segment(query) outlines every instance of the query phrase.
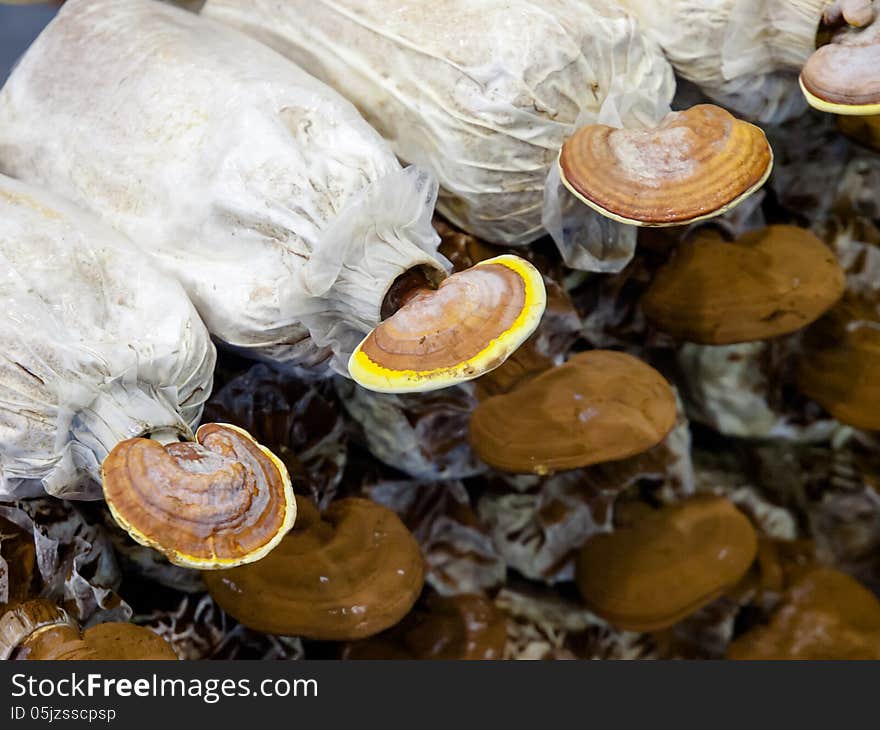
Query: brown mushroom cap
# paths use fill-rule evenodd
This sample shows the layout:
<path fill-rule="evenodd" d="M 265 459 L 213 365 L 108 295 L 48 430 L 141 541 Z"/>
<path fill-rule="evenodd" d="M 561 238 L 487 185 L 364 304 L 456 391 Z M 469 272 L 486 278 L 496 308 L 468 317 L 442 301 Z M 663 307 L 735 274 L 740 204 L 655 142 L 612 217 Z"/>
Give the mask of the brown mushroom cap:
<path fill-rule="evenodd" d="M 81 634 L 79 628 L 63 609 L 44 599 L 33 599 L 13 606 L 0 619 L 0 658 L 24 660 L 115 660 L 178 659 L 169 643 L 148 629 L 125 623 L 107 623 L 94 626 Z"/>
<path fill-rule="evenodd" d="M 746 574 L 757 553 L 757 535 L 749 520 L 727 499 L 711 496 L 702 496 L 662 508 L 642 516 L 630 526 L 622 527 L 609 534 L 598 535 L 587 541 L 576 558 L 576 583 L 589 608 L 619 628 L 637 631 L 652 631 L 667 628 L 716 599 L 733 586 Z"/>
<path fill-rule="evenodd" d="M 680 225 L 716 216 L 735 206 L 764 183 L 772 167 L 772 152 L 761 129 L 735 118 L 720 107 L 704 104 L 679 112 L 671 112 L 656 129 L 648 130 L 627 130 L 596 124 L 583 127 L 564 143 L 559 159 L 562 182 L 580 200 L 603 215 L 619 222 L 642 226 Z"/>
<path fill-rule="evenodd" d="M 728 648 L 727 658 L 738 660 L 880 660 L 880 603 L 874 595 L 849 575 L 826 568 L 819 568 L 806 574 L 789 589 L 782 604 L 776 611 L 768 624 L 756 627 L 734 640 Z"/>
<path fill-rule="evenodd" d="M 490 465 L 505 471 L 545 474 L 628 457 L 642 452 L 662 441 L 675 424 L 676 404 L 674 393 L 662 375 L 635 357 L 619 352 L 595 350 L 574 355 L 567 362 L 533 378 L 511 392 L 486 399 L 474 410 L 470 425 L 470 441 L 477 454 Z"/>
<path fill-rule="evenodd" d="M 423 587 L 425 568 L 419 545 L 394 512 L 367 499 L 349 498 L 332 503 L 322 516 L 309 501 L 298 498 L 299 517 L 294 528 L 267 557 L 256 563 L 225 571 L 206 573 L 204 577 L 211 595 L 222 608 L 245 626 L 269 633 L 325 640 L 352 640 L 374 635 L 397 623 L 409 612 Z"/>
<path fill-rule="evenodd" d="M 150 439 L 138 438 L 120 442 L 103 461 L 102 470 L 105 498 L 115 520 L 139 543 L 157 549 L 177 565 L 207 569 L 218 569 L 255 561 L 266 555 L 290 529 L 297 512 L 287 468 L 268 450 L 261 446 L 244 430 L 227 424 L 204 424 L 196 432 L 196 442 L 174 443 L 164 446 Z"/>
<path fill-rule="evenodd" d="M 854 427 L 870 430 L 880 429 L 880 313 L 875 305 L 852 296 L 846 296 L 843 301 L 807 330 L 804 337 L 803 348 L 798 368 L 798 384 L 801 391 L 828 411 L 838 420 Z"/>
<path fill-rule="evenodd" d="M 845 284 L 844 273 L 831 250 L 809 231 L 790 225 L 775 225 L 745 235 L 731 243 L 724 242 L 717 232 L 704 230 L 680 245 L 669 262 L 658 272 L 641 302 L 645 315 L 659 329 L 677 338 L 702 344 L 723 345 L 772 338 L 798 330 L 816 320 L 842 296 Z"/>
<path fill-rule="evenodd" d="M 349 644 L 344 653 L 345 659 L 426 659 L 449 660 L 490 660 L 503 658 L 507 637 L 507 620 L 487 597 L 476 594 L 442 597 L 432 594 L 425 608 L 412 611 L 399 625 L 380 635 Z"/>
<path fill-rule="evenodd" d="M 516 256 L 503 255 L 482 261 L 473 267 L 444 279 L 436 290 L 422 289 L 409 299 L 400 309 L 370 332 L 353 353 L 349 362 L 349 373 L 356 382 L 370 390 L 398 393 L 434 390 L 472 379 L 499 366 L 536 329 L 544 310 L 546 297 L 542 277 L 530 263 Z"/>
<path fill-rule="evenodd" d="M 800 87 L 808 103 L 821 111 L 843 115 L 872 115 L 880 113 L 880 29 L 880 22 L 875 21 L 869 27 L 857 30 L 848 29 L 835 36 L 832 42 L 822 46 L 813 53 L 801 70 Z"/>
<path fill-rule="evenodd" d="M 880 151 L 880 115 L 856 116 L 837 116 L 837 127 L 839 131 L 851 139 L 875 151 Z"/>

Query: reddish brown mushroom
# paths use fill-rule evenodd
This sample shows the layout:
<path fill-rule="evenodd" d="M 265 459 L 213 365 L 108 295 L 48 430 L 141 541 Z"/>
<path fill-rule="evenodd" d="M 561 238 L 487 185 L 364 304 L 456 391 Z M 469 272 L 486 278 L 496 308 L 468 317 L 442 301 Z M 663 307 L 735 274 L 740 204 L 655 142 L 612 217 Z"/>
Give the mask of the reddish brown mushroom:
<path fill-rule="evenodd" d="M 803 393 L 818 403 L 840 421 L 857 428 L 872 430 L 880 429 L 880 314 L 876 305 L 863 299 L 848 295 L 824 317 L 806 331 L 798 371 L 798 384 Z"/>
<path fill-rule="evenodd" d="M 643 511 L 631 524 L 619 526 L 614 532 L 595 536 L 586 542 L 576 558 L 576 582 L 584 601 L 590 609 L 619 628 L 636 631 L 653 631 L 667 628 L 711 602 L 736 585 L 749 569 L 757 553 L 757 535 L 749 520 L 727 499 L 711 496 L 701 496 L 653 511 Z"/>
<path fill-rule="evenodd" d="M 831 250 L 809 231 L 790 225 L 774 225 L 742 236 L 734 242 L 725 242 L 718 232 L 705 229 L 680 245 L 671 259 L 657 274 L 641 301 L 644 314 L 659 329 L 680 339 L 703 344 L 724 345 L 772 338 L 795 331 L 813 322 L 839 300 L 844 290 L 844 273 Z"/>
<path fill-rule="evenodd" d="M 8 520 L 0 517 L 0 608 L 5 604 L 12 605 L 25 600 L 30 594 L 36 567 L 36 548 L 33 537 Z"/>
<path fill-rule="evenodd" d="M 177 656 L 166 641 L 148 629 L 130 624 L 115 622 L 96 625 L 82 632 L 63 609 L 44 599 L 34 599 L 11 607 L 0 619 L 0 658 L 24 660 L 176 660 Z"/>
<path fill-rule="evenodd" d="M 470 426 L 470 440 L 473 448 L 484 461 L 501 470 L 542 474 L 625 458 L 643 452 L 660 442 L 674 426 L 676 415 L 675 395 L 663 376 L 640 360 L 624 353 L 596 350 L 575 355 L 564 364 L 542 373 L 510 392 L 484 400 L 473 413 Z"/>
<path fill-rule="evenodd" d="M 366 499 L 348 498 L 332 503 L 322 516 L 310 502 L 298 497 L 299 517 L 294 528 L 268 556 L 259 562 L 224 571 L 206 573 L 204 577 L 213 598 L 228 613 L 245 626 L 269 633 L 327 640 L 353 640 L 373 635 L 393 626 L 408 613 L 423 587 L 425 570 L 419 545 L 394 512 Z"/>
<path fill-rule="evenodd" d="M 559 157 L 561 180 L 573 195 L 604 216 L 623 223 L 642 226 L 666 226 L 690 223 L 719 215 L 737 205 L 765 182 L 772 168 L 772 152 L 761 129 L 735 118 L 720 107 L 703 104 L 681 112 L 672 112 L 653 130 L 616 129 L 599 123 L 583 127 L 565 142 Z"/>
<path fill-rule="evenodd" d="M 280 460 L 242 429 L 231 425 L 205 424 L 198 429 L 195 442 L 175 442 L 164 446 L 156 440 L 137 438 L 120 442 L 103 461 L 102 472 L 105 498 L 115 520 L 139 543 L 157 549 L 179 566 L 214 569 L 239 565 L 260 559 L 276 546 L 294 523 L 296 508 L 287 469 Z"/>
<path fill-rule="evenodd" d="M 424 608 L 416 608 L 397 626 L 377 636 L 349 644 L 344 651 L 344 659 L 426 659 L 449 660 L 490 660 L 503 658 L 506 641 L 507 622 L 504 616 L 487 597 L 477 594 L 442 597 L 432 594 Z"/>
<path fill-rule="evenodd" d="M 348 367 L 351 377 L 362 386 L 375 391 L 398 393 L 434 390 L 475 378 L 502 364 L 532 333 L 539 323 L 545 307 L 545 291 L 541 275 L 530 263 L 516 256 L 503 255 L 480 262 L 471 268 L 447 277 L 436 289 L 420 288 L 406 294 L 402 306 L 368 334 L 351 356 Z"/>
<path fill-rule="evenodd" d="M 752 629 L 733 641 L 727 650 L 727 658 L 738 660 L 880 660 L 880 601 L 867 589 L 850 576 L 828 568 L 818 568 L 807 573 L 789 588 L 782 603 L 773 615 L 769 623 Z"/>

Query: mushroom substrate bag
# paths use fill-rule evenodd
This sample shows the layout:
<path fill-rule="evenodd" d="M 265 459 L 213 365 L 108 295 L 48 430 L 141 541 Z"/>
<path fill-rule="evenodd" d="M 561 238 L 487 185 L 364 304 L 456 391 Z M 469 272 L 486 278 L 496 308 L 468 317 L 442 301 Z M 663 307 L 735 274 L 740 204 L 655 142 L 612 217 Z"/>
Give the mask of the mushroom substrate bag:
<path fill-rule="evenodd" d="M 421 265 L 442 272 L 444 261 L 435 252 L 439 239 L 429 223 L 437 190 L 433 177 L 415 168 L 403 169 L 385 141 L 365 122 L 351 104 L 274 51 L 229 28 L 172 6 L 146 0 L 70 0 L 27 52 L 0 94 L 0 167 L 9 174 L 53 188 L 121 230 L 181 282 L 213 335 L 226 343 L 266 358 L 312 367 L 335 355 L 334 365 L 341 371 L 351 350 L 380 319 L 382 300 L 396 277 Z"/>
<path fill-rule="evenodd" d="M 569 265 L 603 269 L 602 260 L 613 259 L 612 268 L 630 256 L 636 235 L 610 223 L 590 224 L 600 242 L 578 256 L 581 242 L 566 238 L 590 216 L 580 211 L 577 224 L 562 225 L 568 215 L 556 184 L 546 181 L 565 138 L 580 124 L 595 122 L 638 128 L 654 126 L 668 111 L 674 88 L 674 77 L 658 46 L 641 34 L 635 21 L 610 0 L 362 0 L 291 0 L 281 3 L 264 0 L 208 0 L 201 13 L 238 27 L 284 54 L 349 98 L 385 137 L 402 160 L 428 168 L 438 176 L 441 189 L 437 208 L 452 222 L 493 243 L 524 245 L 543 235 L 544 188 L 548 182 L 548 211 L 544 213 Z"/>
<path fill-rule="evenodd" d="M 823 9 L 831 0 L 619 0 L 620 4 L 637 18 L 646 35 L 658 42 L 679 74 L 696 83 L 708 97 L 746 117 L 764 123 L 778 123 L 801 114 L 806 106 L 797 83 L 797 73 L 815 49 L 816 36 Z"/>
<path fill-rule="evenodd" d="M 65 498 L 100 498 L 100 463 L 118 441 L 161 430 L 188 436 L 211 390 L 215 351 L 207 331 L 179 284 L 159 270 L 125 238 L 60 198 L 0 175 L 0 305 L 4 312 L 0 324 L 0 494 L 34 494 L 43 491 Z"/>

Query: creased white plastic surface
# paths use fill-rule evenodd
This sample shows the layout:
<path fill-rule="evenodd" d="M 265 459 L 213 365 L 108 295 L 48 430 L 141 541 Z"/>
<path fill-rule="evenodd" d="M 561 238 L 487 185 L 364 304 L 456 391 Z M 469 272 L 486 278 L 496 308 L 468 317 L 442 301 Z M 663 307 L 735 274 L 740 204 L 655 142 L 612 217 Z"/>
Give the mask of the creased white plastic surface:
<path fill-rule="evenodd" d="M 349 98 L 390 142 L 401 159 L 433 170 L 441 183 L 438 209 L 455 224 L 493 243 L 524 245 L 543 235 L 544 184 L 565 138 L 581 123 L 600 122 L 617 126 L 642 127 L 654 125 L 667 113 L 674 90 L 674 77 L 658 46 L 640 33 L 635 22 L 611 0 L 287 0 L 209 0 L 201 12 L 241 29 L 278 50 Z M 575 228 L 558 224 L 552 230 L 570 265 L 602 270 L 616 268 L 635 234 L 609 225 L 615 240 L 593 244 L 562 237 Z M 555 197 L 544 219 L 562 219 Z"/>
<path fill-rule="evenodd" d="M 0 382 L 0 495 L 42 493 L 71 498 L 100 498 L 100 462 L 118 441 L 165 427 L 189 435 L 211 390 L 215 353 L 207 331 L 179 284 L 159 271 L 121 235 L 59 198 L 0 175 Z"/>
<path fill-rule="evenodd" d="M 11 174 L 49 186 L 96 213 L 152 254 L 162 267 L 180 280 L 214 336 L 225 342 L 275 360 L 315 366 L 335 354 L 338 367 L 365 333 L 379 322 L 382 298 L 396 277 L 415 265 L 443 266 L 434 253 L 439 240 L 429 224 L 437 186 L 431 175 L 414 168 L 403 170 L 389 147 L 346 100 L 273 51 L 235 31 L 178 8 L 148 0 L 69 0 L 21 61 L 0 96 L 0 166 Z"/>

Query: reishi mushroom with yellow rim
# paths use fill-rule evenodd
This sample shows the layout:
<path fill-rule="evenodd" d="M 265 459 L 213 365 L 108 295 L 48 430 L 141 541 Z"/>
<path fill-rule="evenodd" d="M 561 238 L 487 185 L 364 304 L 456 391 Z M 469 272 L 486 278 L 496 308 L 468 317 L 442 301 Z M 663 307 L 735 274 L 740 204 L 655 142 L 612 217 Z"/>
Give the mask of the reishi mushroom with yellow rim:
<path fill-rule="evenodd" d="M 843 271 L 830 248 L 809 231 L 791 225 L 774 225 L 744 235 L 732 242 L 725 242 L 717 231 L 704 228 L 678 246 L 671 259 L 656 275 L 640 303 L 646 317 L 661 330 L 679 339 L 702 344 L 723 345 L 768 339 L 796 331 L 816 320 L 843 295 L 845 283 Z"/>
<path fill-rule="evenodd" d="M 757 553 L 757 535 L 749 520 L 728 499 L 712 496 L 698 496 L 642 515 L 630 525 L 618 526 L 613 533 L 596 535 L 585 543 L 576 557 L 576 583 L 585 602 L 590 609 L 619 628 L 636 631 L 653 631 L 667 628 L 716 599 L 738 583 L 750 567 Z"/>
<path fill-rule="evenodd" d="M 805 98 L 811 106 L 821 111 L 842 115 L 863 116 L 880 114 L 880 20 L 866 15 L 846 18 L 848 26 L 833 35 L 831 42 L 818 48 L 805 63 L 800 73 L 799 84 Z"/>
<path fill-rule="evenodd" d="M 103 461 L 102 470 L 105 500 L 114 518 L 137 542 L 160 551 L 173 563 L 185 567 L 208 569 L 227 568 L 259 560 L 277 545 L 293 525 L 296 515 L 296 505 L 287 469 L 280 460 L 242 429 L 232 425 L 211 423 L 200 426 L 194 442 L 172 442 L 164 446 L 153 439 L 137 438 L 120 442 Z"/>
<path fill-rule="evenodd" d="M 767 624 L 755 627 L 737 638 L 729 646 L 725 657 L 735 660 L 880 660 L 880 603 L 874 594 L 849 575 L 832 569 L 821 567 L 807 573 L 789 587 L 780 606 L 776 610 Z"/>
<path fill-rule="evenodd" d="M 880 430 L 880 313 L 876 304 L 848 294 L 838 305 L 806 331 L 803 340 L 803 348 L 798 365 L 797 380 L 801 392 L 820 405 L 839 421 L 857 428 L 872 430 Z"/>
<path fill-rule="evenodd" d="M 221 608 L 247 627 L 268 633 L 299 636 L 322 640 L 355 640 L 376 634 L 394 625 L 409 612 L 422 590 L 425 574 L 425 567 L 418 543 L 393 511 L 362 498 L 345 498 L 332 503 L 322 515 L 308 500 L 297 498 L 299 516 L 293 529 L 267 557 L 254 564 L 203 574 L 210 593 Z"/>
<path fill-rule="evenodd" d="M 574 196 L 604 216 L 625 224 L 656 227 L 688 224 L 720 215 L 735 206 L 763 185 L 772 170 L 772 151 L 761 128 L 735 118 L 719 106 L 701 104 L 681 112 L 671 112 L 656 128 L 647 130 L 618 129 L 597 123 L 583 127 L 564 143 L 558 161 L 562 182 Z"/>
<path fill-rule="evenodd" d="M 661 374 L 635 357 L 619 352 L 595 350 L 574 355 L 564 364 L 543 372 L 508 393 L 485 399 L 473 412 L 470 424 L 470 442 L 477 454 L 490 465 L 505 471 L 544 474 L 625 458 L 642 452 L 662 441 L 676 423 L 676 401 L 673 391 Z"/>
<path fill-rule="evenodd" d="M 82 632 L 63 609 L 44 599 L 33 599 L 10 607 L 0 619 L 0 659 L 39 660 L 178 660 L 170 644 L 147 628 L 120 622 L 101 623 Z"/>
<path fill-rule="evenodd" d="M 431 594 L 424 607 L 417 607 L 398 625 L 380 635 L 348 644 L 343 653 L 344 659 L 426 659 L 449 660 L 493 660 L 503 658 L 507 637 L 507 620 L 487 597 L 477 594 L 467 594 L 445 597 Z"/>
<path fill-rule="evenodd" d="M 532 333 L 538 325 L 546 304 L 546 296 L 542 277 L 532 264 L 514 255 L 501 255 L 478 263 L 471 268 L 448 277 L 435 289 L 422 288 L 414 291 L 397 311 L 372 330 L 357 347 L 349 360 L 348 369 L 352 378 L 363 387 L 376 391 L 393 393 L 422 392 L 445 387 L 475 378 L 501 365 Z"/>

